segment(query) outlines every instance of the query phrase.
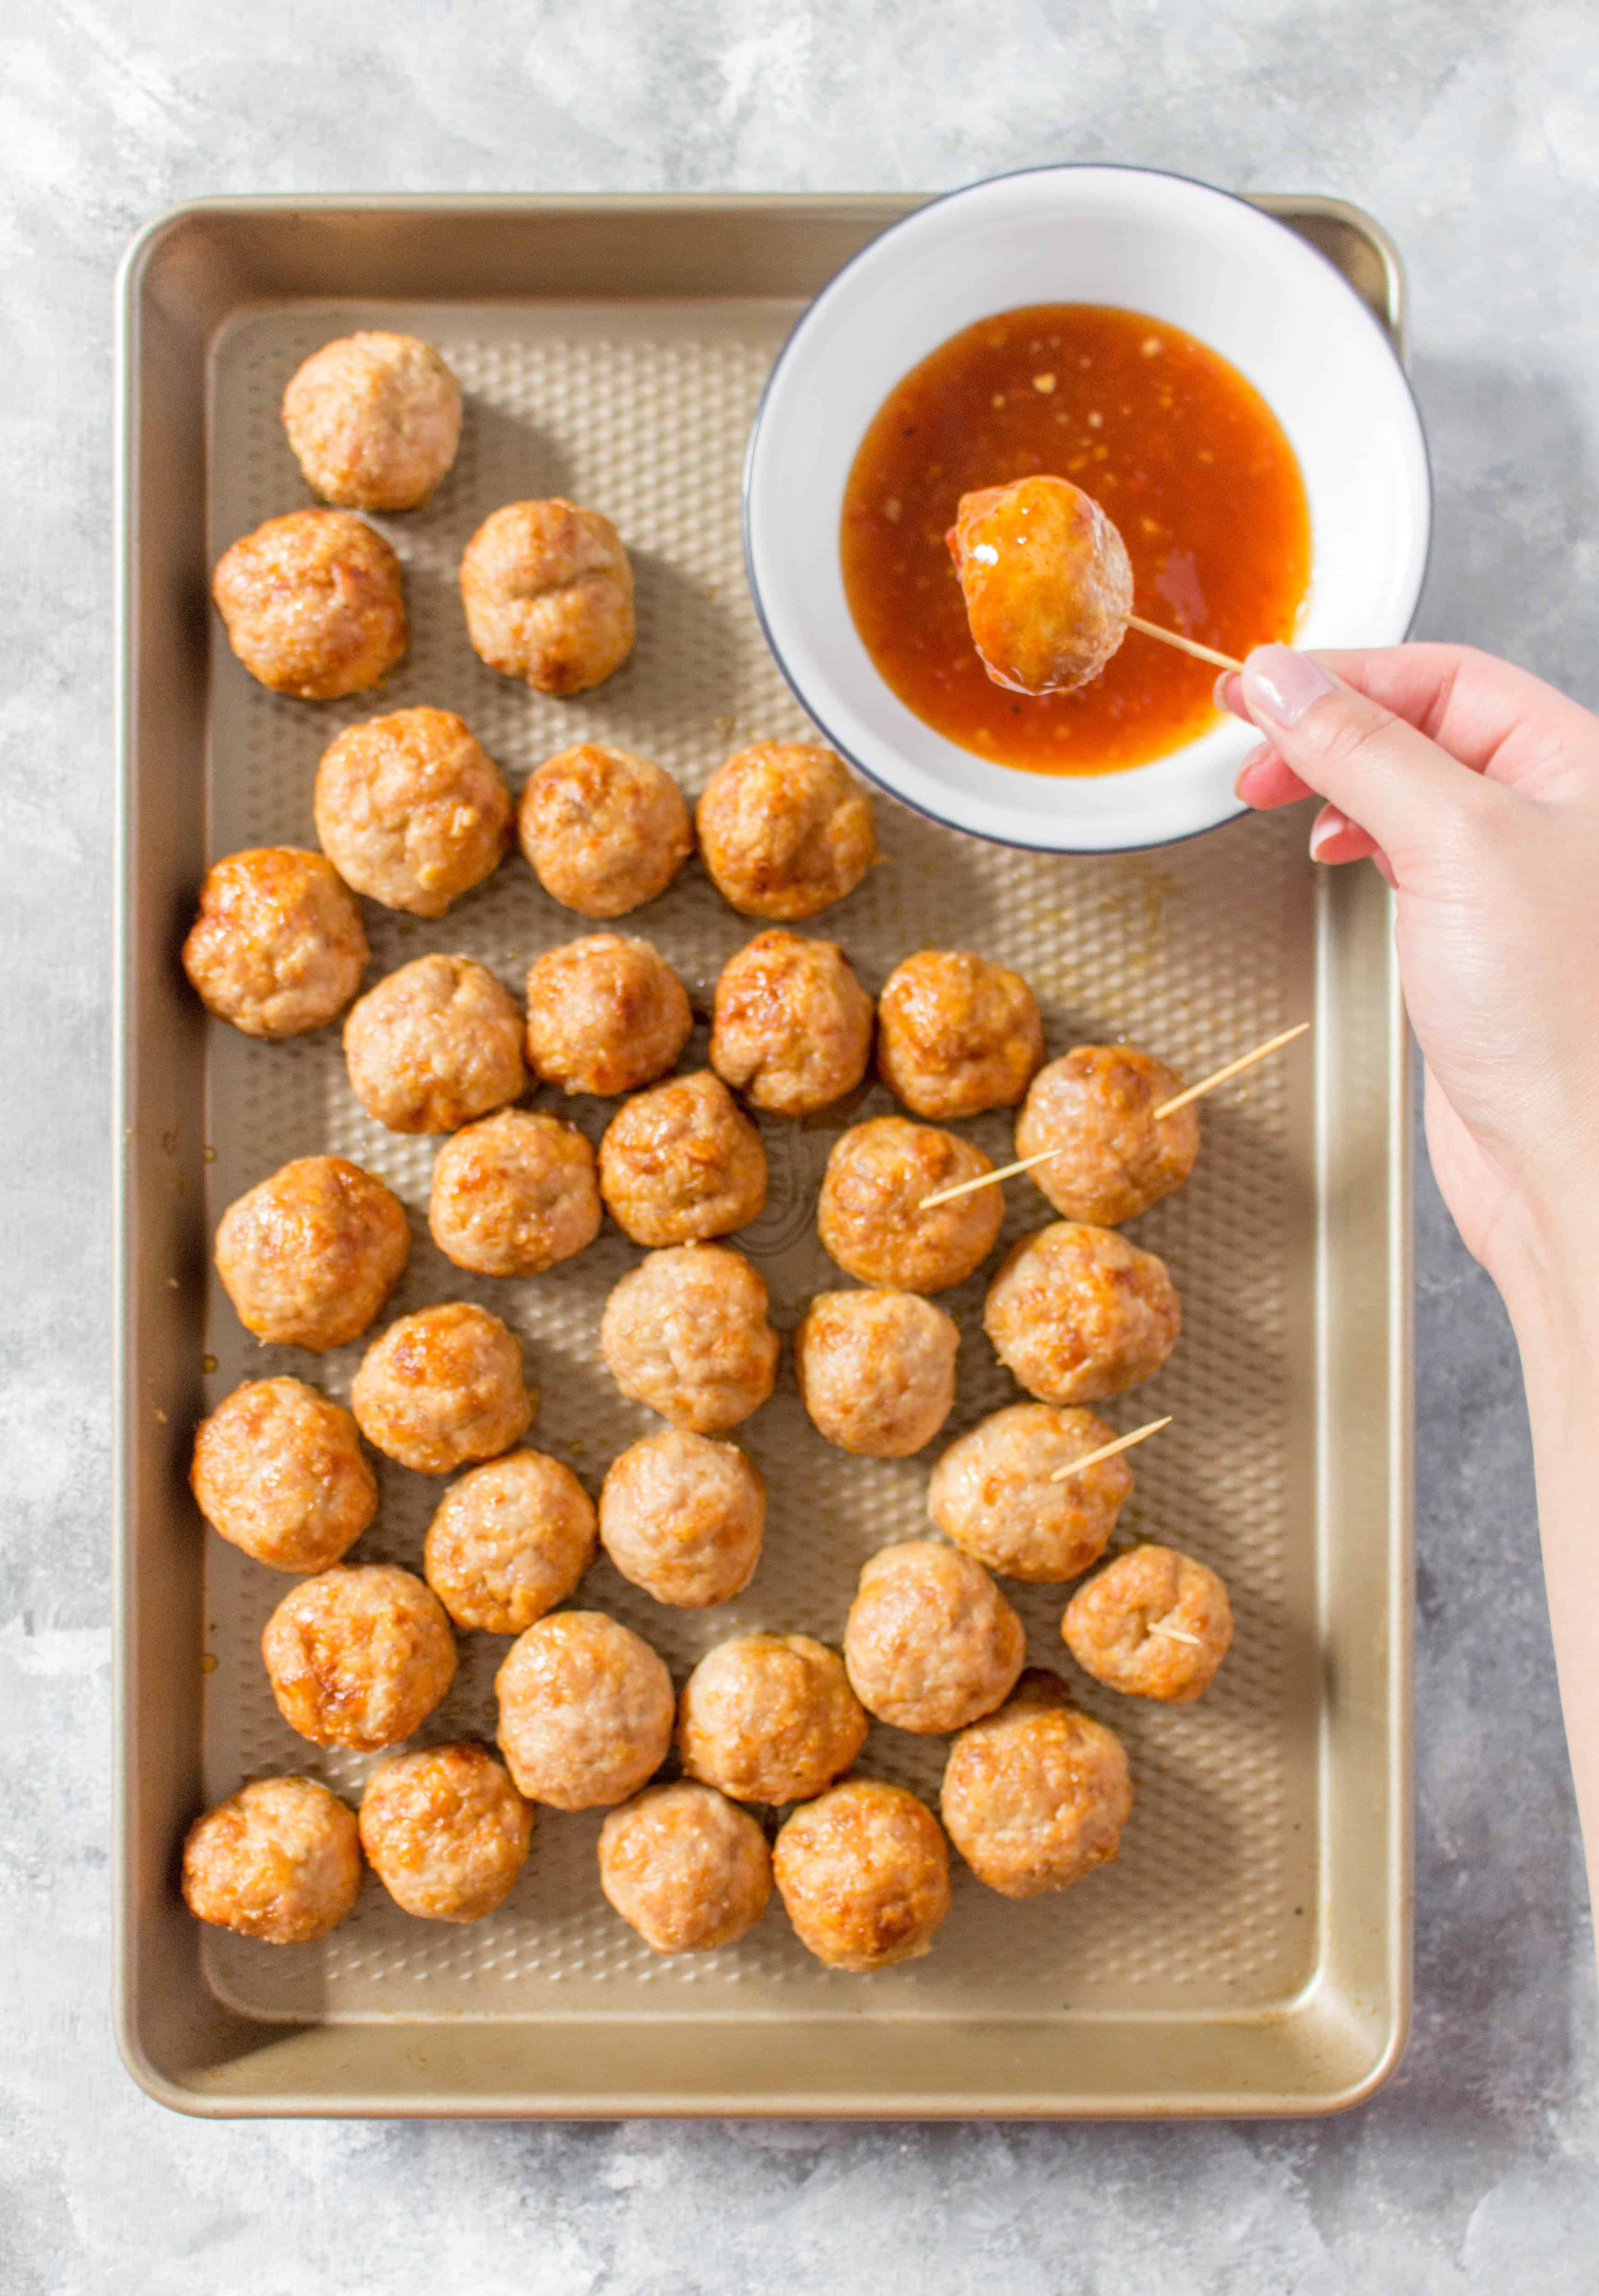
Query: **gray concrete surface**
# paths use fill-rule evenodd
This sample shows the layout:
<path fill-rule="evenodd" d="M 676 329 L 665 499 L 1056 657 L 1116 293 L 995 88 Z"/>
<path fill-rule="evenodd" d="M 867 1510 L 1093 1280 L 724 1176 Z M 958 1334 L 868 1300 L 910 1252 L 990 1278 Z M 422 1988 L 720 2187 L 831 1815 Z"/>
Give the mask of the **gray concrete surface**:
<path fill-rule="evenodd" d="M 182 2122 L 142 2099 L 116 2062 L 107 2029 L 108 974 L 111 277 L 123 242 L 153 210 L 200 193 L 335 188 L 933 187 L 1057 156 L 1155 162 L 1237 186 L 1327 190 L 1366 203 L 1398 236 L 1414 286 L 1416 373 L 1438 473 L 1438 541 L 1422 628 L 1507 652 L 1595 703 L 1599 355 L 1591 261 L 1599 240 L 1599 14 L 1538 1 L 976 0 L 938 8 L 897 1 L 374 0 L 244 7 L 213 0 L 18 0 L 0 31 L 1 324 L 0 947 L 4 952 L 0 1348 L 0 2291 L 319 2296 L 323 2290 L 555 2296 L 971 2292 L 1329 2296 L 1577 2296 L 1599 2285 L 1599 2088 L 1592 1958 L 1537 1562 L 1523 1412 L 1504 1319 L 1423 1179 L 1420 1218 L 1419 1901 L 1416 2034 L 1400 2074 L 1371 2106 L 1329 2125 L 1036 2128 L 210 2126 Z"/>

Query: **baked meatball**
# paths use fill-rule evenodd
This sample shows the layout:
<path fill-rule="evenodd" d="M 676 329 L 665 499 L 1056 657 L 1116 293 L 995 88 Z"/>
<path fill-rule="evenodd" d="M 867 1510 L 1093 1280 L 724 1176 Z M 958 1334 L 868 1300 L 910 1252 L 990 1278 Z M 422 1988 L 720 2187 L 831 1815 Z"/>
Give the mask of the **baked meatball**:
<path fill-rule="evenodd" d="M 1132 1803 L 1127 1758 L 1114 1732 L 1069 1707 L 1067 1687 L 1056 1675 L 1036 1669 L 1023 1676 L 1015 1698 L 960 1732 L 951 1747 L 942 1787 L 941 1815 L 951 1839 L 978 1879 L 1007 1898 L 1020 1899 L 1062 1889 L 1116 1857 Z"/>
<path fill-rule="evenodd" d="M 511 839 L 512 801 L 503 775 L 457 714 L 435 707 L 416 707 L 355 725 L 338 736 L 319 759 L 315 785 L 315 820 L 320 845 L 350 886 L 389 907 L 430 919 L 442 916 L 458 897 L 493 874 Z"/>
<path fill-rule="evenodd" d="M 181 956 L 189 980 L 209 1011 L 254 1037 L 282 1038 L 318 1029 L 335 1017 L 354 996 L 370 954 L 357 904 L 324 857 L 290 847 L 241 851 L 211 865 L 202 884 L 198 915 L 185 942 Z"/>
<path fill-rule="evenodd" d="M 774 1878 L 795 1931 L 804 1947 L 828 1966 L 862 1974 L 925 1954 L 949 1908 L 951 1894 L 947 1843 L 937 1820 L 912 1793 L 880 1780 L 853 1776 L 792 1812 L 778 1833 L 773 1852 Z"/>
<path fill-rule="evenodd" d="M 408 630 L 400 562 L 389 543 L 362 520 L 342 510 L 307 510 L 271 519 L 232 545 L 215 567 L 211 591 L 234 652 L 246 670 L 269 689 L 301 699 L 331 700 L 370 688 L 381 681 L 407 651 Z"/>
<path fill-rule="evenodd" d="M 693 1029 L 688 997 L 677 976 L 649 942 L 605 932 L 552 949 L 535 961 L 527 974 L 527 1060 L 536 1077 L 567 1092 L 613 1097 L 653 1082 L 672 1069 Z"/>
<path fill-rule="evenodd" d="M 537 1275 L 584 1250 L 598 1232 L 603 1217 L 592 1145 L 575 1126 L 548 1113 L 507 1108 L 459 1130 L 442 1144 L 433 1164 L 428 1219 L 434 1241 L 453 1262 L 475 1272 L 499 1276 Z"/>
<path fill-rule="evenodd" d="M 626 750 L 584 742 L 548 759 L 528 778 L 519 800 L 517 824 L 521 849 L 546 892 L 559 904 L 594 919 L 614 919 L 657 898 L 674 880 L 694 848 L 688 810 L 678 785 L 661 767 Z"/>
<path fill-rule="evenodd" d="M 356 1818 L 343 1802 L 320 1784 L 301 1776 L 280 1776 L 251 1782 L 200 1817 L 190 1829 L 183 1850 L 182 1888 L 189 1910 L 202 1921 L 270 1944 L 304 1943 L 326 1936 L 351 1912 L 360 1890 L 362 1875 Z"/>
<path fill-rule="evenodd" d="M 263 1632 L 261 1650 L 274 1696 L 285 1721 L 303 1736 L 323 1746 L 371 1752 L 408 1737 L 446 1696 L 456 1672 L 456 1648 L 446 1613 L 433 1592 L 413 1573 L 393 1565 L 340 1566 L 297 1584 L 278 1603 Z"/>
<path fill-rule="evenodd" d="M 605 1360 L 622 1391 L 680 1427 L 701 1434 L 723 1433 L 750 1415 L 772 1392 L 779 1351 L 779 1337 L 767 1323 L 768 1287 L 744 1255 L 727 1246 L 692 1246 L 653 1253 L 614 1286 L 603 1313 L 600 1338 Z"/>
<path fill-rule="evenodd" d="M 307 483 L 322 500 L 347 508 L 376 512 L 403 511 L 422 505 L 452 466 L 463 420 L 461 387 L 441 357 L 428 344 L 411 335 L 365 330 L 326 344 L 304 361 L 287 385 L 281 409 L 284 429 Z"/>
<path fill-rule="evenodd" d="M 491 513 L 471 537 L 460 564 L 460 587 L 472 646 L 487 665 L 546 694 L 570 695 L 601 684 L 627 659 L 635 637 L 632 569 L 616 529 L 603 513 L 556 498 L 511 503 Z"/>
<path fill-rule="evenodd" d="M 809 744 L 758 742 L 734 753 L 712 775 L 697 803 L 696 819 L 703 864 L 720 893 L 740 914 L 795 922 L 816 914 L 852 891 L 878 857 L 872 803 L 832 749 Z"/>
<path fill-rule="evenodd" d="M 391 1324 L 367 1350 L 351 1385 L 351 1406 L 361 1431 L 375 1447 L 416 1472 L 443 1473 L 471 1462 L 492 1458 L 515 1444 L 526 1430 L 537 1407 L 537 1390 L 524 1382 L 522 1352 L 517 1340 L 500 1319 L 474 1303 L 444 1302 L 411 1313 Z"/>
<path fill-rule="evenodd" d="M 1054 1150 L 1048 1161 L 1034 1166 L 1029 1176 L 1063 1218 L 1110 1228 L 1133 1218 L 1183 1185 L 1192 1170 L 1199 1147 L 1199 1113 L 1193 1103 L 1157 1122 L 1152 1111 L 1183 1090 L 1182 1078 L 1148 1054 L 1123 1046 L 1082 1046 L 1043 1069 L 1034 1079 L 1015 1132 L 1018 1159 Z"/>
<path fill-rule="evenodd" d="M 760 1560 L 766 1509 L 765 1488 L 755 1467 L 736 1446 L 678 1428 L 638 1441 L 612 1463 L 605 1479 L 598 1507 L 599 1539 L 620 1573 L 661 1603 L 699 1609 L 726 1601 L 746 1587 Z"/>
<path fill-rule="evenodd" d="M 982 1566 L 960 1551 L 927 1538 L 890 1545 L 867 1560 L 846 1623 L 843 1654 L 852 1686 L 866 1708 L 880 1720 L 922 1735 L 958 1729 L 999 1705 L 1012 1690 L 1025 1662 L 1026 1637 L 1021 1620 Z"/>
<path fill-rule="evenodd" d="M 784 1116 L 800 1117 L 829 1106 L 859 1086 L 867 1072 L 873 1025 L 873 1007 L 838 945 L 772 929 L 759 935 L 728 961 L 716 983 L 709 1063 L 728 1085 L 742 1090 L 754 1105 Z"/>
<path fill-rule="evenodd" d="M 1035 694 L 1076 689 L 1100 675 L 1125 637 L 1134 594 L 1131 564 L 1121 535 L 1098 503 L 1064 478 L 1034 473 L 1007 484 L 965 494 L 960 499 L 957 520 L 946 538 L 956 565 L 975 646 L 991 681 L 1010 691 Z"/>
<path fill-rule="evenodd" d="M 741 1113 L 721 1079 L 706 1069 L 671 1079 L 633 1097 L 614 1117 L 601 1140 L 598 1157 L 599 1189 L 614 1219 L 635 1242 L 650 1246 L 679 1245 L 723 1235 L 754 1220 L 764 1206 L 767 1184 L 766 1157 L 755 1126 Z"/>
<path fill-rule="evenodd" d="M 942 1427 L 954 1400 L 959 1330 L 946 1313 L 916 1295 L 865 1290 L 821 1293 L 813 1298 L 794 1336 L 795 1377 L 805 1409 L 823 1437 L 847 1451 L 877 1457 L 903 1457 L 919 1450 Z"/>
<path fill-rule="evenodd" d="M 472 1469 L 449 1487 L 431 1520 L 424 1544 L 424 1574 L 459 1628 L 518 1635 L 570 1595 L 596 1556 L 596 1509 L 569 1468 L 546 1455 L 523 1448 Z"/>
<path fill-rule="evenodd" d="M 878 999 L 878 1065 L 883 1082 L 917 1115 L 944 1121 L 1018 1103 L 1043 1058 L 1043 1029 L 1034 991 L 1018 973 L 970 952 L 922 950 L 902 961 L 885 985 Z"/>
<path fill-rule="evenodd" d="M 494 1912 L 510 1893 L 528 1856 L 533 1813 L 498 1760 L 479 1743 L 455 1742 L 389 1758 L 373 1772 L 363 1792 L 359 1819 L 361 1847 L 379 1879 L 403 1911 L 419 1918 L 466 1923 Z"/>
<path fill-rule="evenodd" d="M 1117 1557 L 1076 1591 L 1066 1611 L 1060 1631 L 1074 1658 L 1093 1678 L 1124 1693 L 1177 1703 L 1189 1703 L 1201 1695 L 1213 1680 L 1232 1640 L 1232 1620 L 1227 1591 L 1220 1576 L 1201 1562 L 1164 1546 L 1146 1543 Z"/>
<path fill-rule="evenodd" d="M 653 1785 L 607 1815 L 600 1830 L 598 1857 L 601 1885 L 608 1902 L 658 1953 L 710 1951 L 736 1940 L 754 1925 L 765 1909 L 771 1890 L 771 1862 L 765 1838 L 754 1819 L 707 1785 L 681 1780 Z"/>
<path fill-rule="evenodd" d="M 823 1246 L 840 1267 L 866 1283 L 923 1293 L 951 1289 L 973 1274 L 996 1242 L 1004 1215 L 1003 1190 L 995 1185 L 973 1190 L 960 1199 L 922 1210 L 925 1197 L 993 1170 L 986 1153 L 957 1136 L 895 1117 L 870 1119 L 842 1133 L 829 1156 L 818 1203 L 818 1228 Z"/>
<path fill-rule="evenodd" d="M 671 1677 L 664 1662 L 641 1637 L 603 1612 L 560 1611 L 532 1625 L 521 1635 L 496 1675 L 499 1742 L 518 1789 L 531 1800 L 569 1811 L 622 1802 L 643 1785 L 664 1759 L 671 1742 L 674 1703 Z"/>
<path fill-rule="evenodd" d="M 371 1324 L 407 1265 L 411 1237 L 402 1205 L 383 1182 L 342 1157 L 313 1157 L 293 1160 L 236 1200 L 226 1211 L 217 1231 L 215 1254 L 218 1275 L 242 1324 L 260 1341 L 324 1352 L 354 1339 Z"/>
<path fill-rule="evenodd" d="M 740 1800 L 780 1804 L 812 1800 L 850 1768 L 866 1738 L 870 1723 L 837 1654 L 806 1635 L 760 1633 L 733 1637 L 710 1651 L 692 1670 L 680 1695 L 676 1741 L 684 1772 Z"/>
<path fill-rule="evenodd" d="M 1001 1263 L 987 1292 L 984 1325 L 999 1356 L 1023 1386 L 1043 1401 L 1065 1405 L 1096 1401 L 1120 1394 L 1150 1377 L 1162 1366 L 1181 1330 L 1181 1305 L 1162 1259 L 1130 1243 L 1115 1231 L 1062 1220 L 1018 1241 Z"/>
<path fill-rule="evenodd" d="M 388 974 L 354 1006 L 344 1026 L 343 1046 L 351 1086 L 369 1115 L 392 1130 L 408 1133 L 448 1132 L 518 1097 L 525 1086 L 522 1016 L 513 998 L 486 968 L 464 956 L 430 953 Z"/>
<path fill-rule="evenodd" d="M 347 1411 L 304 1382 L 285 1377 L 244 1383 L 235 1390 L 197 1429 L 190 1480 L 200 1511 L 222 1537 L 272 1569 L 315 1574 L 337 1562 L 374 1519 L 379 1503 L 375 1480 L 362 1454 L 355 1423 Z"/>
<path fill-rule="evenodd" d="M 928 1514 L 948 1539 L 991 1570 L 1022 1581 L 1045 1583 L 1073 1578 L 1100 1558 L 1133 1485 L 1133 1476 L 1122 1455 L 1103 1460 L 1061 1481 L 1052 1480 L 1060 1470 L 1115 1439 L 1115 1431 L 1089 1410 L 1023 1402 L 993 1414 L 949 1447 L 934 1469 L 927 1493 Z"/>

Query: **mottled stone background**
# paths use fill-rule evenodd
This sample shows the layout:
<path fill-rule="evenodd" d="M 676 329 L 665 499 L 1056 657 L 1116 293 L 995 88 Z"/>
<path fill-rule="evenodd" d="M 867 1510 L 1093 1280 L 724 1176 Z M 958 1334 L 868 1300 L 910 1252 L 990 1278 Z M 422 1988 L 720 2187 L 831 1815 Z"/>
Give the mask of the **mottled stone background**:
<path fill-rule="evenodd" d="M 1486 644 L 1598 702 L 1595 455 L 1599 451 L 1599 13 L 1533 0 L 358 0 L 15 2 L 0 30 L 0 181 L 4 181 L 0 501 L 0 932 L 5 980 L 0 1430 L 0 2290 L 294 2296 L 427 2288 L 444 2296 L 679 2296 L 679 2292 L 1040 2296 L 1591 2292 L 1599 2283 L 1599 2077 L 1593 1962 L 1537 1568 L 1523 1412 L 1505 1321 L 1424 1179 L 1420 1207 L 1419 1898 L 1416 2034 L 1401 2072 L 1369 2107 L 1329 2124 L 1047 2127 L 200 2125 L 149 2104 L 119 2068 L 107 2030 L 108 1201 L 111 271 L 127 238 L 152 212 L 195 194 L 268 190 L 937 187 L 1057 157 L 1148 161 L 1233 185 L 1347 193 L 1397 235 L 1414 290 L 1415 369 L 1438 477 L 1438 535 L 1422 631 Z"/>

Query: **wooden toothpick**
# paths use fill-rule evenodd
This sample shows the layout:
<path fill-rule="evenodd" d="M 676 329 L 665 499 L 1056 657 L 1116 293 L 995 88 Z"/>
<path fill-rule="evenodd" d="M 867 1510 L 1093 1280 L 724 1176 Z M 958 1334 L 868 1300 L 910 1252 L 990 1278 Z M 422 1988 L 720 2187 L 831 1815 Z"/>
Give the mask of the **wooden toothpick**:
<path fill-rule="evenodd" d="M 1244 664 L 1232 657 L 1131 613 L 1127 619 L 1129 627 L 1150 637 L 1158 640 L 1186 654 L 1223 669 L 1241 672 Z"/>
<path fill-rule="evenodd" d="M 1049 1480 L 1053 1483 L 1060 1481 L 1115 1456 L 1141 1442 L 1172 1423 L 1172 1414 L 1142 1425 L 1095 1449 L 1054 1472 Z"/>

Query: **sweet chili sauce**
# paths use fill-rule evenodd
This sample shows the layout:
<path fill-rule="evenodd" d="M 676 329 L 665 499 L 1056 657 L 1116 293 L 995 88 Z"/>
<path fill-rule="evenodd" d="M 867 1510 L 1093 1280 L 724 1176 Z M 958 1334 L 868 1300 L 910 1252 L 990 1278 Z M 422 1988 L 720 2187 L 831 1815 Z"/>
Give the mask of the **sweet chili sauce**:
<path fill-rule="evenodd" d="M 1042 472 L 1068 479 L 1098 500 L 1121 532 L 1133 568 L 1135 611 L 1232 655 L 1292 636 L 1308 582 L 1312 541 L 1303 480 L 1287 436 L 1260 394 L 1224 358 L 1180 328 L 1120 308 L 1067 304 L 1023 307 L 985 320 L 954 336 L 903 378 L 873 420 L 856 455 L 845 489 L 840 549 L 846 596 L 858 630 L 879 673 L 911 710 L 956 743 L 997 762 L 1045 773 L 1103 773 L 1143 763 L 1179 747 L 1214 722 L 1214 670 L 1133 631 L 1102 674 L 1080 690 L 1037 696 L 1011 693 L 990 681 L 974 648 L 946 537 L 961 494 Z"/>

